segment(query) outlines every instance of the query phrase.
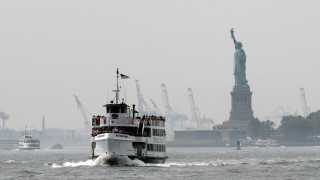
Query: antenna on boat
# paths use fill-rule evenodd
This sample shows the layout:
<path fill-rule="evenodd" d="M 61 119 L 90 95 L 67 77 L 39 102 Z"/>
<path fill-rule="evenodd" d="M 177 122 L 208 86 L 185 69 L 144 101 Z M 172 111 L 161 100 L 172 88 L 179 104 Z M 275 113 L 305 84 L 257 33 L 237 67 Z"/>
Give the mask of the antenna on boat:
<path fill-rule="evenodd" d="M 127 100 L 126 90 L 125 86 L 124 88 L 125 98 L 121 101 L 124 102 Z"/>
<path fill-rule="evenodd" d="M 117 84 L 116 97 L 116 104 L 118 104 L 119 96 L 119 82 L 118 84 L 119 78 L 119 72 L 117 67 Z"/>
<path fill-rule="evenodd" d="M 107 102 L 109 102 L 109 88 L 107 88 Z"/>

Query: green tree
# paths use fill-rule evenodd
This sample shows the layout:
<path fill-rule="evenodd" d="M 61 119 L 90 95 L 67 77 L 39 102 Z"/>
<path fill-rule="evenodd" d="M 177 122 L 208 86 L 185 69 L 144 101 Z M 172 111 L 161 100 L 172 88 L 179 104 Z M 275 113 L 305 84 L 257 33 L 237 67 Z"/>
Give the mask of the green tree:
<path fill-rule="evenodd" d="M 275 125 L 273 121 L 267 120 L 266 121 L 262 121 L 260 125 L 259 132 L 259 137 L 263 139 L 267 139 L 269 136 L 270 138 L 270 136 L 274 130 Z"/>
<path fill-rule="evenodd" d="M 303 141 L 307 139 L 307 137 L 313 134 L 313 128 L 312 121 L 301 116 L 284 116 L 281 122 L 281 126 L 279 128 L 282 132 L 284 136 L 285 139 L 291 141 Z"/>
<path fill-rule="evenodd" d="M 319 135 L 320 133 L 320 110 L 312 113 L 307 117 L 305 118 L 312 123 L 313 129 L 313 135 Z"/>
<path fill-rule="evenodd" d="M 256 119 L 252 119 L 249 124 L 249 132 L 251 137 L 254 138 L 258 138 L 259 136 L 259 130 L 261 122 L 260 122 L 258 118 L 254 118 Z"/>
<path fill-rule="evenodd" d="M 269 138 L 272 133 L 274 130 L 274 126 L 275 126 L 274 122 L 273 122 L 269 120 L 264 121 L 260 121 L 258 120 L 260 119 L 256 118 L 252 120 L 251 120 L 249 125 L 250 135 L 253 138 L 258 138 L 265 139 Z"/>

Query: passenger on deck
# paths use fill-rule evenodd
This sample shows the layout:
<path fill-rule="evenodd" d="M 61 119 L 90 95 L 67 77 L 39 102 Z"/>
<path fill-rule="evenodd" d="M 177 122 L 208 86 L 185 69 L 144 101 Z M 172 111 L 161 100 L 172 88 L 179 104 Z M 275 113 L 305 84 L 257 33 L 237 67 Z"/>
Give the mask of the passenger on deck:
<path fill-rule="evenodd" d="M 96 136 L 97 135 L 99 131 L 97 130 L 93 130 L 92 133 L 93 136 Z"/>
<path fill-rule="evenodd" d="M 102 116 L 103 120 L 103 123 L 106 124 L 106 117 L 104 116 Z"/>
<path fill-rule="evenodd" d="M 96 119 L 96 125 L 100 125 L 100 116 L 98 115 Z"/>
<path fill-rule="evenodd" d="M 92 119 L 92 126 L 95 126 L 96 122 L 96 119 L 95 114 Z"/>
<path fill-rule="evenodd" d="M 117 128 L 113 128 L 112 132 L 114 133 L 118 133 L 119 132 Z"/>

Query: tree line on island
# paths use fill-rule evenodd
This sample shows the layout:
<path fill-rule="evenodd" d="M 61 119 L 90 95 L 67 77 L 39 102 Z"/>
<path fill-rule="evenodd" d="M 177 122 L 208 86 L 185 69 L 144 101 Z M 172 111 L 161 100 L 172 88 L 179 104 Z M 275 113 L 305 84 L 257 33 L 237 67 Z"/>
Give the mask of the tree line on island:
<path fill-rule="evenodd" d="M 320 142 L 320 110 L 312 113 L 307 117 L 297 116 L 283 116 L 281 121 L 281 125 L 277 128 L 275 128 L 275 123 L 269 120 L 263 121 L 259 121 L 258 117 L 250 122 L 249 129 L 250 136 L 256 139 L 264 139 L 271 138 L 275 136 L 281 137 L 281 140 L 287 142 Z"/>

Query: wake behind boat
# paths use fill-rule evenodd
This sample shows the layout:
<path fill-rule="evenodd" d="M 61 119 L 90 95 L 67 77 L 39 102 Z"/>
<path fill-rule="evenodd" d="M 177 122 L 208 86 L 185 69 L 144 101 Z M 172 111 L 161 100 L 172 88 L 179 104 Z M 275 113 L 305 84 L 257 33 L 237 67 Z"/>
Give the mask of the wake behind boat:
<path fill-rule="evenodd" d="M 106 116 L 93 116 L 92 123 L 91 157 L 95 158 L 99 156 L 108 155 L 113 159 L 122 156 L 126 156 L 132 159 L 136 158 L 148 163 L 164 163 L 167 158 L 166 154 L 165 133 L 165 118 L 160 116 L 146 115 L 140 117 L 138 113 L 135 109 L 135 105 L 132 105 L 132 108 L 124 102 L 124 98 L 120 103 L 119 94 L 119 85 L 118 81 L 119 77 L 119 73 L 117 69 L 117 85 L 115 101 L 110 101 L 110 103 L 105 105 L 106 111 Z M 126 75 L 121 75 L 121 77 Z"/>

